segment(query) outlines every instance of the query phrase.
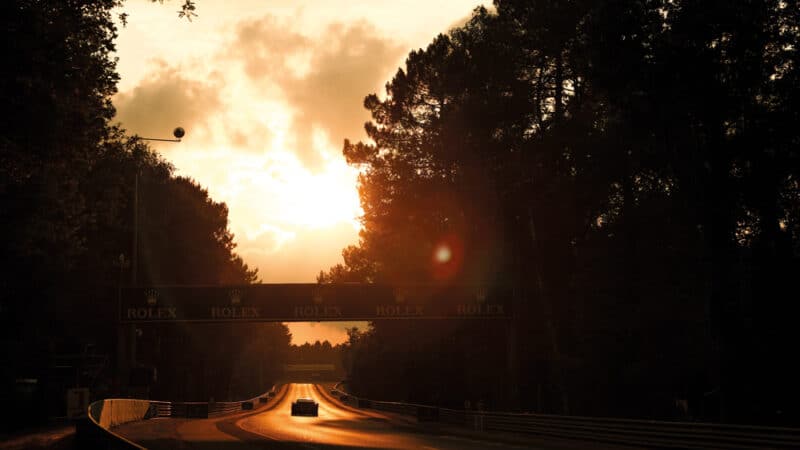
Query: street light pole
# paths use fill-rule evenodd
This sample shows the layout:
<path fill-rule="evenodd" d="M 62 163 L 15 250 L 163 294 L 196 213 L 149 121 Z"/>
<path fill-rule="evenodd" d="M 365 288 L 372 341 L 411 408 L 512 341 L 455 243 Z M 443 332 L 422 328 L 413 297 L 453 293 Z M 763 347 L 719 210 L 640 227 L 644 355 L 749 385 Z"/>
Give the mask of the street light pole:
<path fill-rule="evenodd" d="M 136 347 L 137 331 L 134 323 L 127 326 L 119 325 L 118 332 L 118 357 L 119 379 L 120 384 L 130 395 L 130 370 L 136 366 Z M 138 282 L 139 200 L 139 170 L 137 166 L 134 176 L 133 199 L 133 238 L 130 264 L 131 270 L 131 278 L 130 283 L 133 288 Z M 186 131 L 181 127 L 176 127 L 173 132 L 175 139 L 151 138 L 134 136 L 135 140 L 140 140 L 166 142 L 180 142 Z M 119 311 L 120 316 L 118 320 L 122 320 L 121 287 L 118 293 Z M 121 255 L 120 264 L 126 263 Z M 120 282 L 122 277 L 120 271 Z M 128 355 L 123 354 L 127 351 Z"/>
<path fill-rule="evenodd" d="M 133 215 L 133 225 L 134 231 L 133 236 L 131 281 L 131 286 L 135 286 L 137 282 L 138 256 L 138 189 L 139 168 L 137 168 L 134 178 L 134 184 Z"/>
<path fill-rule="evenodd" d="M 132 254 L 131 286 L 135 286 L 137 284 L 138 266 L 138 236 L 139 232 L 138 195 L 138 184 L 139 172 L 138 169 L 135 173 L 134 182 L 133 219 L 134 230 Z M 167 142 L 180 142 L 185 135 L 185 130 L 181 127 L 176 127 L 173 132 L 174 139 L 138 137 L 135 138 L 139 140 Z"/>

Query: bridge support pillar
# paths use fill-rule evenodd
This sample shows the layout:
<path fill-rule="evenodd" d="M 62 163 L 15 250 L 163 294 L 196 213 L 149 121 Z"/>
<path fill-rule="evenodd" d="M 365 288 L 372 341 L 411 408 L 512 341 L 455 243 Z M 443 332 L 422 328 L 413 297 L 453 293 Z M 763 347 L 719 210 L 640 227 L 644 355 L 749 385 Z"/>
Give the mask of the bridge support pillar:
<path fill-rule="evenodd" d="M 508 321 L 506 328 L 506 362 L 507 384 L 506 391 L 507 401 L 507 405 L 510 410 L 515 411 L 521 407 L 519 396 L 518 362 L 517 341 L 517 329 L 516 320 L 513 318 Z"/>
<path fill-rule="evenodd" d="M 120 395 L 127 396 L 130 385 L 130 373 L 132 368 L 135 367 L 136 341 L 136 330 L 134 324 L 125 324 L 119 323 L 117 327 L 116 364 L 116 377 L 118 393 Z"/>

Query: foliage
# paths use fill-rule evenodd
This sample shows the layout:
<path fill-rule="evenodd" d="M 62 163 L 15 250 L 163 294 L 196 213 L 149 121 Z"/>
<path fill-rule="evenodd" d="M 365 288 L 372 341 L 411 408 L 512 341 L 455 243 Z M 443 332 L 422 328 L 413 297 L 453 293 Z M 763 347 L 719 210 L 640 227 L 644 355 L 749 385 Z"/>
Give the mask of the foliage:
<path fill-rule="evenodd" d="M 300 345 L 291 345 L 287 362 L 290 364 L 329 364 L 334 365 L 337 369 L 341 367 L 341 352 L 342 348 L 341 344 L 333 345 L 327 340 L 323 341 L 316 340 L 313 344 L 307 342 Z"/>
<path fill-rule="evenodd" d="M 95 395 L 112 395 L 113 381 L 122 375 L 114 371 L 118 288 L 131 282 L 184 284 L 251 283 L 258 277 L 234 252 L 233 236 L 228 229 L 227 207 L 210 199 L 207 192 L 192 180 L 173 176 L 173 168 L 140 140 L 130 138 L 111 122 L 115 113 L 111 100 L 118 81 L 113 54 L 117 33 L 111 12 L 123 3 L 114 0 L 51 2 L 20 0 L 0 4 L 0 28 L 5 56 L 12 63 L 0 76 L 3 121 L 0 125 L 0 239 L 0 312 L 2 316 L 2 391 L 9 396 L 17 377 L 43 380 L 40 394 L 50 399 L 64 399 L 62 388 L 75 384 L 74 373 L 65 381 L 54 375 L 55 356 L 70 354 L 109 357 L 103 371 L 89 386 Z M 163 349 L 167 353 L 179 350 L 204 364 L 223 361 L 230 372 L 219 376 L 229 379 L 242 371 L 242 363 L 264 359 L 256 357 L 262 350 L 277 362 L 290 343 L 285 325 L 247 327 L 222 339 L 217 330 L 171 331 L 144 329 L 140 340 L 171 341 L 179 347 Z M 139 364 L 163 364 L 160 354 L 141 351 Z M 64 415 L 63 406 L 47 401 L 56 410 L 39 409 L 50 416 Z M 202 356 L 212 343 L 220 348 L 205 361 Z M 227 390 L 231 383 L 223 380 L 208 389 Z M 264 367 L 262 383 L 278 376 Z M 241 389 L 262 389 L 251 382 L 242 382 Z M 161 369 L 162 382 L 177 374 Z M 193 13 L 194 2 L 186 2 L 184 12 Z M 205 395 L 200 387 L 186 396 Z M 136 268 L 130 265 L 136 253 Z"/>
<path fill-rule="evenodd" d="M 797 259 L 797 104 L 798 15 L 796 6 L 785 2 L 729 2 L 722 4 L 662 1 L 574 2 L 496 0 L 496 14 L 479 8 L 465 25 L 435 38 L 426 49 L 410 52 L 405 65 L 386 86 L 386 96 L 368 95 L 364 101 L 373 118 L 365 127 L 370 141 L 344 144 L 344 157 L 364 171 L 359 181 L 364 227 L 358 247 L 347 249 L 345 263 L 319 276 L 319 280 L 511 284 L 519 294 L 510 331 L 490 336 L 493 349 L 509 348 L 506 360 L 484 365 L 483 376 L 496 380 L 508 375 L 507 391 L 491 395 L 506 407 L 547 412 L 682 418 L 672 406 L 674 399 L 688 399 L 692 416 L 706 420 L 784 422 L 800 415 L 795 401 L 783 396 L 795 371 L 778 362 L 791 343 L 789 317 L 798 309 L 780 291 L 789 288 Z M 419 353 L 402 351 L 419 336 L 429 335 L 422 348 L 441 348 L 446 356 L 465 353 L 453 340 L 460 330 L 433 325 L 412 329 L 404 325 L 375 323 L 372 332 L 358 336 L 351 377 L 362 392 L 397 392 L 408 377 L 442 386 L 465 375 L 436 380 L 434 368 L 419 363 Z M 432 255 L 443 242 L 458 250 L 457 264 L 443 271 Z M 776 386 L 759 368 L 766 363 L 787 376 Z M 427 400 L 456 403 L 459 390 L 436 400 L 438 389 L 426 389 Z M 462 326 L 476 347 L 481 327 Z M 479 381 L 467 381 L 460 393 L 479 389 Z M 766 389 L 756 397 L 753 379 Z M 377 390 L 375 380 L 388 384 Z"/>

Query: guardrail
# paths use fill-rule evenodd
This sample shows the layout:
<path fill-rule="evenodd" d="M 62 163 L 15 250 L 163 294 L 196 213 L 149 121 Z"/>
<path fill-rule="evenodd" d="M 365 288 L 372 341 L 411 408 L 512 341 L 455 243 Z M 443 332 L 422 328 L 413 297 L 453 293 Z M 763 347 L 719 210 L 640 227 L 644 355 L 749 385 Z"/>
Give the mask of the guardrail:
<path fill-rule="evenodd" d="M 232 402 L 173 402 L 132 399 L 107 399 L 94 402 L 89 406 L 86 420 L 79 422 L 76 428 L 76 442 L 79 449 L 90 448 L 113 450 L 120 449 L 142 449 L 144 448 L 113 432 L 112 428 L 127 423 L 159 417 L 166 418 L 212 418 L 254 409 L 257 404 L 265 403 L 277 395 L 277 386 L 273 386 L 270 391 L 247 400 Z"/>
<path fill-rule="evenodd" d="M 112 432 L 111 427 L 134 421 L 146 419 L 152 414 L 152 409 L 148 401 L 144 400 L 124 399 L 104 399 L 93 403 L 89 405 L 87 417 L 76 424 L 76 448 L 115 450 L 120 449 L 129 450 L 139 450 L 144 448 Z"/>
<path fill-rule="evenodd" d="M 173 403 L 165 401 L 150 401 L 151 409 L 152 407 L 155 417 L 170 417 L 172 414 L 172 407 Z"/>
<path fill-rule="evenodd" d="M 151 409 L 150 417 L 196 418 L 209 418 L 218 417 L 245 410 L 251 410 L 260 404 L 266 403 L 270 398 L 274 397 L 277 391 L 275 385 L 271 390 L 250 399 L 232 402 L 181 402 L 149 401 Z"/>
<path fill-rule="evenodd" d="M 576 439 L 616 444 L 663 448 L 700 449 L 800 449 L 800 428 L 790 428 L 682 422 L 551 415 L 469 411 L 441 408 L 425 405 L 378 401 L 359 398 L 339 390 L 338 385 L 329 392 L 348 405 L 359 408 L 372 409 L 413 416 L 419 421 L 430 421 L 443 423 L 482 432 L 508 432 L 523 435 Z"/>

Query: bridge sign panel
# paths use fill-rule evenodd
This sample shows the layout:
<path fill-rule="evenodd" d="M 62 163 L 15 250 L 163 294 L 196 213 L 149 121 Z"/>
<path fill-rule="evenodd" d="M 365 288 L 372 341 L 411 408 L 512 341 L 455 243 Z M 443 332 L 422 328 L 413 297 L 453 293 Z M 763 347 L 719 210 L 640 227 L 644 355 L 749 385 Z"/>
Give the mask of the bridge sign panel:
<path fill-rule="evenodd" d="M 348 321 L 420 318 L 510 318 L 511 290 L 497 287 L 413 285 L 404 286 L 346 283 L 342 284 L 262 284 L 231 286 L 162 286 L 123 288 L 120 294 L 120 321 L 130 323 L 157 322 L 193 322 L 256 321 L 290 322 L 297 321 Z"/>

